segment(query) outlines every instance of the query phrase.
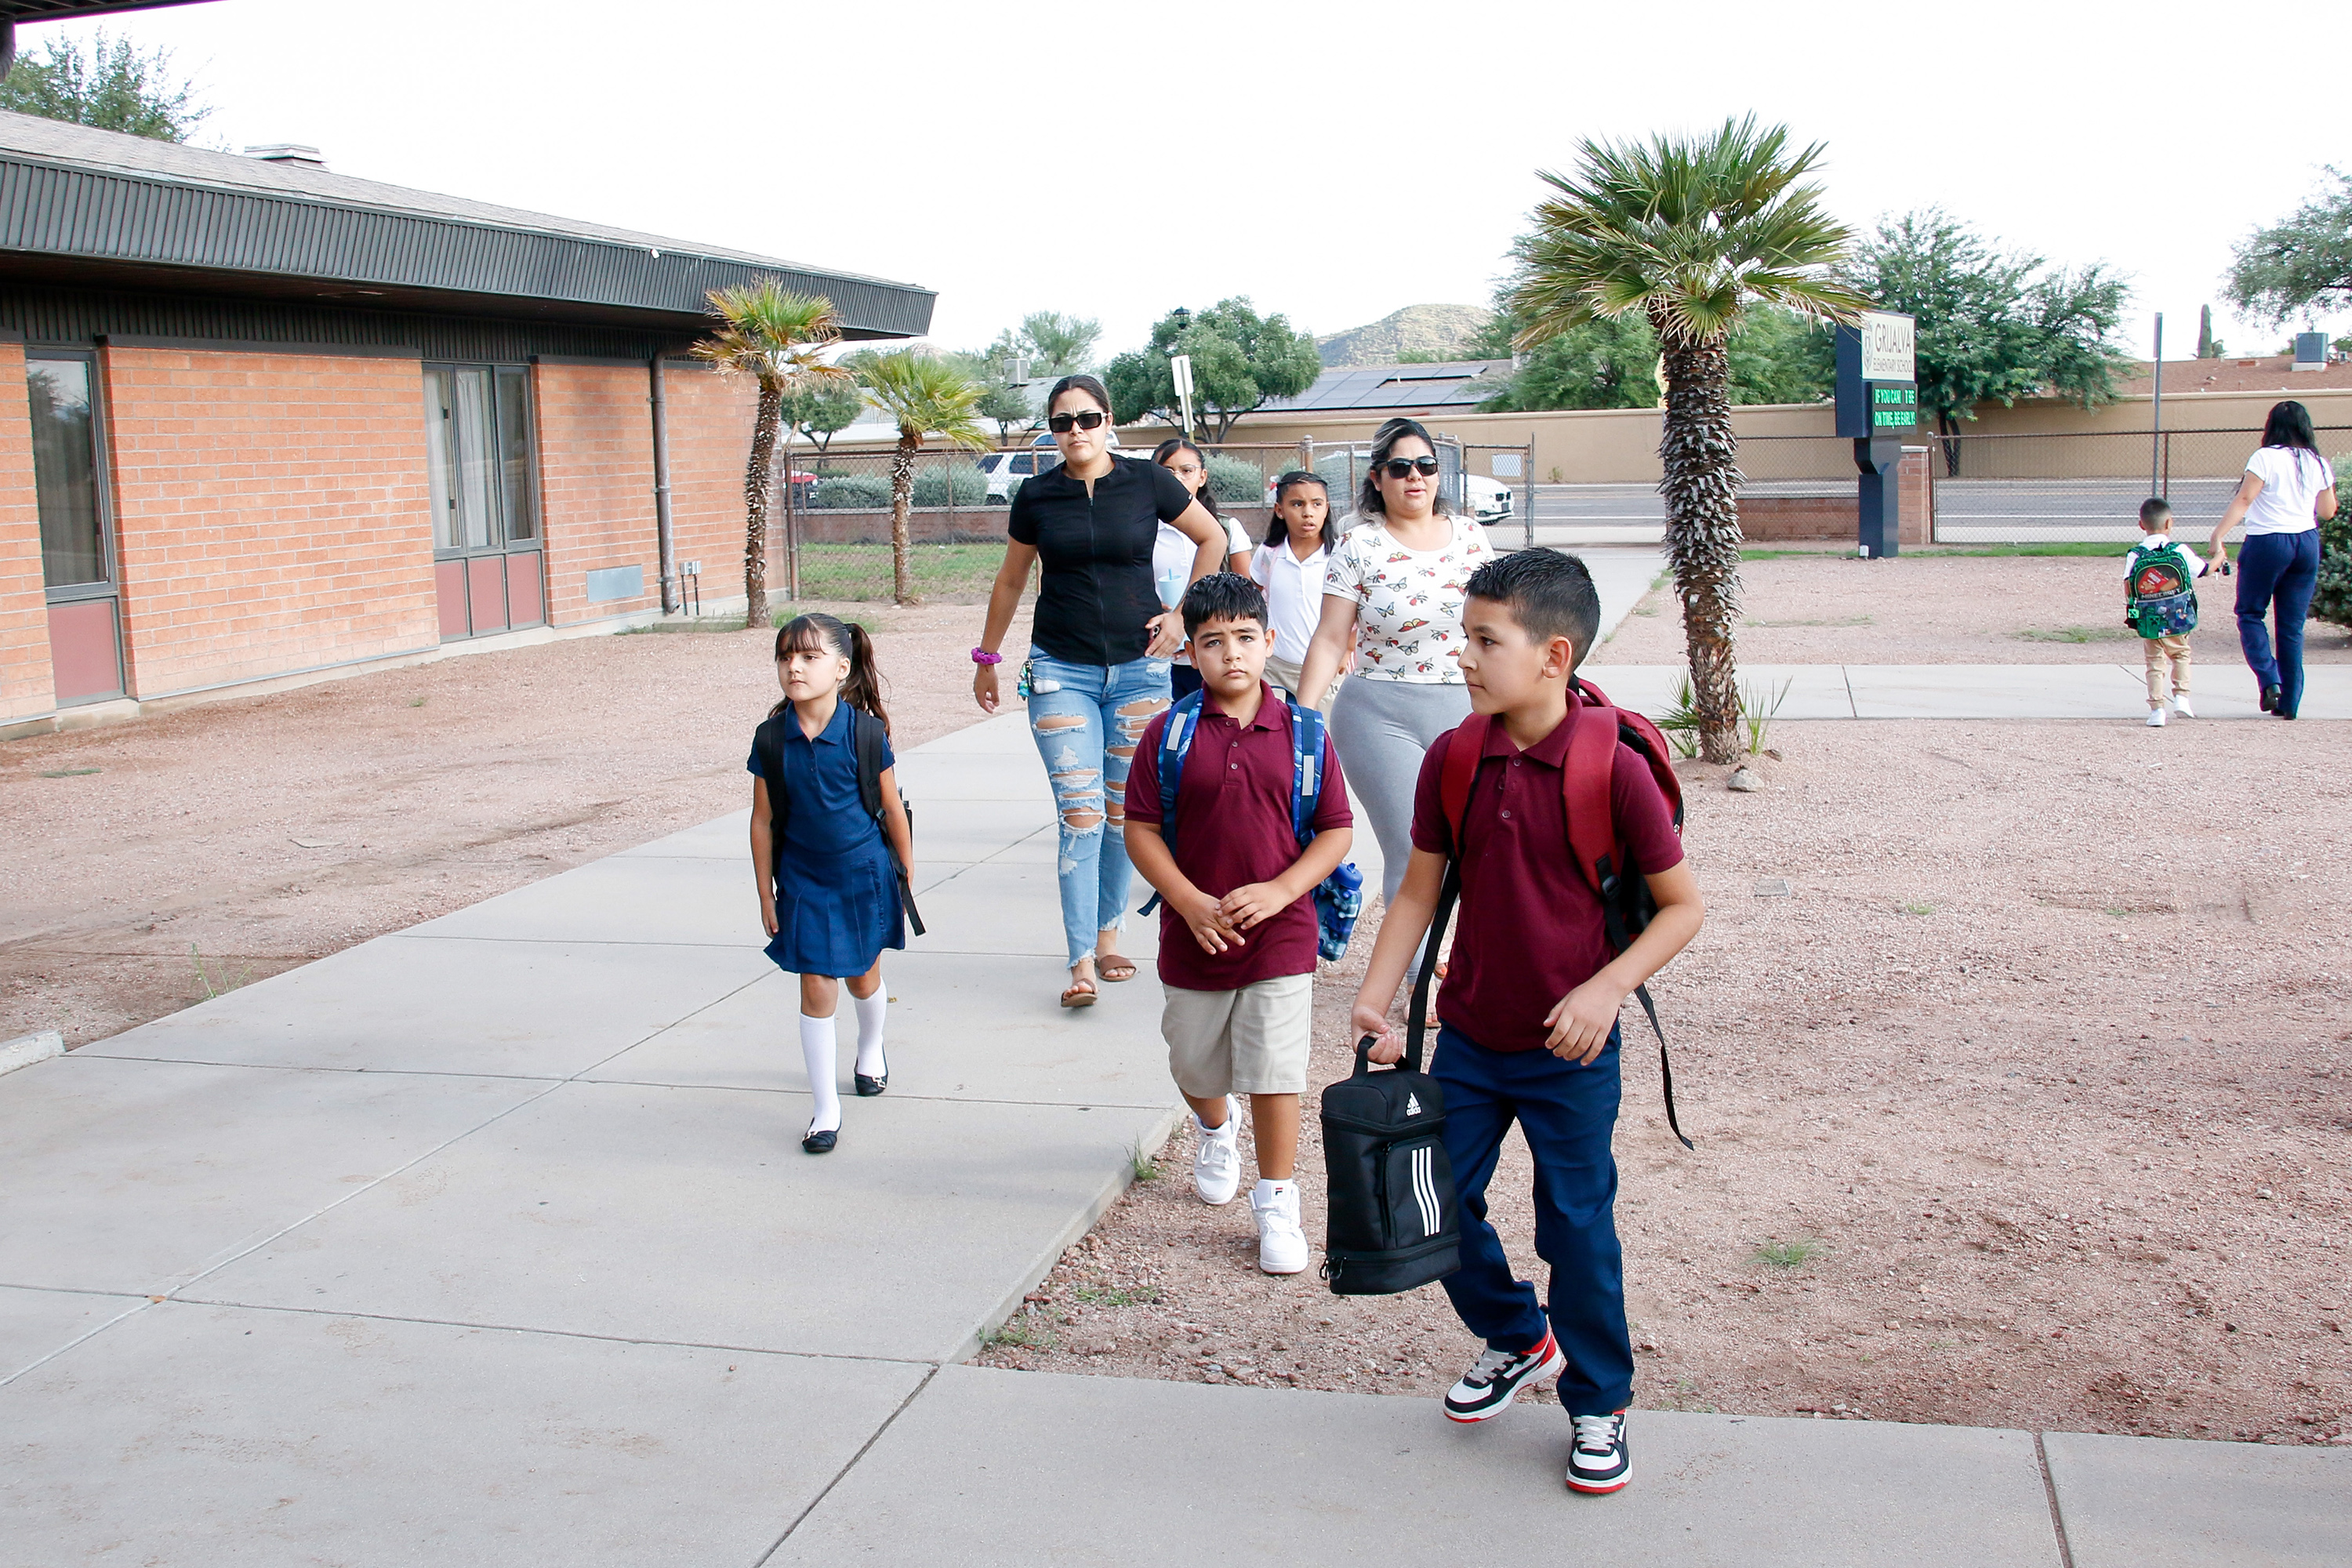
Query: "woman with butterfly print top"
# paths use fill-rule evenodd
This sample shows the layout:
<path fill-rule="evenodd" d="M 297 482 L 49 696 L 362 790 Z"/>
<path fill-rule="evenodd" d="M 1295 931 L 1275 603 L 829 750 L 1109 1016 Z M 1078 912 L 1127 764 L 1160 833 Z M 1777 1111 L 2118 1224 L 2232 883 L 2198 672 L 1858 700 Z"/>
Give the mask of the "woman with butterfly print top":
<path fill-rule="evenodd" d="M 1330 709 L 1330 737 L 1381 845 L 1384 899 L 1393 900 L 1409 859 L 1414 786 L 1428 746 L 1469 716 L 1472 706 L 1456 656 L 1464 641 L 1462 620 L 1469 575 L 1496 553 L 1476 521 L 1449 513 L 1441 500 L 1436 449 L 1421 423 L 1402 416 L 1384 423 L 1375 437 L 1370 470 L 1358 501 L 1359 523 L 1333 546 L 1326 573 L 1320 622 L 1303 662 L 1298 699 L 1320 708 L 1333 681 L 1352 659 L 1354 673 Z"/>

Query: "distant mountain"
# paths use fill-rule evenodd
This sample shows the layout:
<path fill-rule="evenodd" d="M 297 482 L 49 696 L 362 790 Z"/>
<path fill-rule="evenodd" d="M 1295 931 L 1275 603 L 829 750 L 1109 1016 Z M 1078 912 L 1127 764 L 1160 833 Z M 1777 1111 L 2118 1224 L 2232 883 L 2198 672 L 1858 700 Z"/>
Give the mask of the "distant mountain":
<path fill-rule="evenodd" d="M 1413 353 L 1467 358 L 1467 341 L 1492 318 L 1489 310 L 1473 306 L 1448 304 L 1422 304 L 1406 307 L 1376 322 L 1318 338 L 1321 359 L 1326 368 L 1396 363 L 1403 353 Z"/>

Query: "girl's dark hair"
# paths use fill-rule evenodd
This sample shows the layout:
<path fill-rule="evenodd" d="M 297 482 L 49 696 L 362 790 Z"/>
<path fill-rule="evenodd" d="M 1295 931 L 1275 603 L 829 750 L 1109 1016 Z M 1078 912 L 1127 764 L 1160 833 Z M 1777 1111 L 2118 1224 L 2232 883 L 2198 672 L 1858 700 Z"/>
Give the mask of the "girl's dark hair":
<path fill-rule="evenodd" d="M 1171 437 L 1160 443 L 1153 452 L 1152 460 L 1156 465 L 1166 466 L 1168 459 L 1179 451 L 1191 451 L 1202 468 L 1202 482 L 1194 498 L 1213 516 L 1223 517 L 1213 492 L 1213 488 L 1207 480 L 1206 458 L 1196 445 L 1182 437 Z"/>
<path fill-rule="evenodd" d="M 1300 484 L 1314 484 L 1324 490 L 1328 501 L 1329 488 L 1327 481 L 1318 474 L 1310 470 L 1297 469 L 1285 472 L 1276 481 L 1273 504 L 1274 511 L 1263 542 L 1271 548 L 1287 545 L 1288 525 L 1280 510 L 1288 489 Z M 1327 532 L 1330 523 L 1327 514 Z"/>
<path fill-rule="evenodd" d="M 1417 437 L 1428 446 L 1433 456 L 1438 452 L 1434 442 L 1420 421 L 1400 416 L 1386 421 L 1375 433 L 1370 458 L 1359 498 L 1358 510 L 1368 516 L 1385 516 L 1385 507 L 1376 479 L 1378 466 L 1388 459 L 1397 443 L 1409 437 Z M 1441 487 L 1434 500 L 1433 511 L 1440 516 L 1451 515 Z"/>
<path fill-rule="evenodd" d="M 846 654 L 852 666 L 841 690 L 841 700 L 875 716 L 888 730 L 889 721 L 883 703 L 883 687 L 870 638 L 863 625 L 844 622 L 827 614 L 813 613 L 797 616 L 778 629 L 773 656 L 780 662 L 792 653 L 822 653 Z M 791 706 L 788 697 L 772 707 L 769 718 L 780 716 Z"/>
<path fill-rule="evenodd" d="M 1055 410 L 1055 405 L 1065 394 L 1074 391 L 1081 393 L 1091 398 L 1107 416 L 1112 410 L 1111 398 L 1103 383 L 1092 374 L 1074 374 L 1061 377 L 1051 388 L 1045 407 L 1049 416 Z"/>
<path fill-rule="evenodd" d="M 2330 471 L 2326 459 L 2317 447 L 2313 424 L 2307 408 L 2298 401 L 2287 400 L 2274 405 L 2268 414 L 2261 443 L 2265 447 L 2284 447 L 2309 452 L 2319 463 L 2324 474 Z"/>

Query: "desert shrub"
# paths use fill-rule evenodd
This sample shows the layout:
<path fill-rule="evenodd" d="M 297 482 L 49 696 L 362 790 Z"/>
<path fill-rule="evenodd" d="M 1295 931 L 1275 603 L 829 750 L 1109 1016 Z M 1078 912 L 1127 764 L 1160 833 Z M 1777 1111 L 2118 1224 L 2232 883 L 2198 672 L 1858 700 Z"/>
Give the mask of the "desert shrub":
<path fill-rule="evenodd" d="M 819 479 L 814 488 L 813 508 L 869 510 L 887 508 L 890 503 L 890 488 L 887 479 L 878 476 L 861 474 L 845 474 Z"/>
<path fill-rule="evenodd" d="M 2336 517 L 2319 525 L 2322 552 L 2312 610 L 2315 616 L 2343 626 L 2352 626 L 2352 455 L 2334 460 L 2339 505 Z"/>
<path fill-rule="evenodd" d="M 1256 464 L 1218 455 L 1207 456 L 1205 465 L 1210 490 L 1220 504 L 1229 506 L 1263 506 L 1266 478 Z"/>
<path fill-rule="evenodd" d="M 918 468 L 912 483 L 912 504 L 918 507 L 945 507 L 951 490 L 956 506 L 980 506 L 985 501 L 987 487 L 986 477 L 978 468 L 966 462 L 951 467 L 929 466 Z"/>

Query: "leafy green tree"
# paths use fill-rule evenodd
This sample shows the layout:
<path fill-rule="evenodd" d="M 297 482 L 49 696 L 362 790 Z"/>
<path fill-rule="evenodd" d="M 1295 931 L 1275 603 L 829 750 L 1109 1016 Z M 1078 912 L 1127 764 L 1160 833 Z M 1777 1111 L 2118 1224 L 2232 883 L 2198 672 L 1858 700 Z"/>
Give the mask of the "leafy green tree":
<path fill-rule="evenodd" d="M 2237 247 L 2225 285 L 2230 300 L 2243 313 L 2274 324 L 2309 310 L 2352 307 L 2352 176 L 2331 167 L 2326 172 L 2335 184 L 2311 198 L 2282 223 L 2255 232 Z"/>
<path fill-rule="evenodd" d="M 1036 415 L 1024 388 L 1001 381 L 984 383 L 982 395 L 975 409 L 977 415 L 997 425 L 999 443 L 1010 443 L 1014 427 L 1025 427 L 1034 422 Z"/>
<path fill-rule="evenodd" d="M 1835 382 L 1835 332 L 1822 323 L 1778 306 L 1759 305 L 1744 313 L 1727 342 L 1734 404 L 1801 404 L 1823 401 L 1833 395 Z"/>
<path fill-rule="evenodd" d="M 214 110 L 196 102 L 194 82 L 173 76 L 169 49 L 137 50 L 128 37 L 112 37 L 100 28 L 93 34 L 87 55 L 76 43 L 53 36 L 46 40 L 43 59 L 20 58 L 0 84 L 0 109 L 172 142 L 185 142 Z"/>
<path fill-rule="evenodd" d="M 1196 440 L 1223 442 L 1238 418 L 1275 397 L 1296 396 L 1312 385 L 1324 368 L 1313 336 L 1292 329 L 1283 314 L 1260 318 L 1248 298 L 1235 297 L 1197 314 L 1180 308 L 1153 326 L 1150 348 L 1118 355 L 1106 369 L 1104 378 L 1112 397 L 1114 417 L 1122 425 L 1154 416 L 1172 426 L 1181 425 L 1180 405 L 1169 361 L 1171 354 L 1190 354 L 1192 363 Z"/>
<path fill-rule="evenodd" d="M 900 427 L 891 468 L 892 541 L 895 603 L 903 605 L 917 603 L 912 584 L 909 519 L 915 458 L 928 437 L 937 436 L 958 447 L 985 451 L 991 444 L 978 423 L 977 406 L 984 394 L 983 386 L 946 357 L 907 349 L 886 353 L 862 352 L 849 361 L 869 400 Z"/>
<path fill-rule="evenodd" d="M 1508 302 L 1526 322 L 1516 342 L 1526 352 L 1597 319 L 1644 318 L 1662 348 L 1667 395 L 1661 447 L 1667 551 L 1682 605 L 1701 753 L 1709 763 L 1735 763 L 1744 752 L 1734 641 L 1739 611 L 1741 542 L 1727 338 L 1754 304 L 1778 305 L 1808 315 L 1848 319 L 1866 303 L 1832 273 L 1849 257 L 1853 234 L 1822 210 L 1820 186 L 1803 182 L 1822 156 L 1820 144 L 1791 152 L 1786 127 L 1760 127 L 1752 114 L 1699 137 L 1654 136 L 1647 144 L 1584 140 L 1574 175 L 1540 174 L 1557 193 L 1537 209 L 1535 228 L 1514 246 L 1517 267 Z"/>
<path fill-rule="evenodd" d="M 819 355 L 839 338 L 839 318 L 828 299 L 795 293 L 772 276 L 747 284 L 712 291 L 707 296 L 719 324 L 689 352 L 729 375 L 749 376 L 756 383 L 755 420 L 745 479 L 747 517 L 744 563 L 748 629 L 765 628 L 769 621 L 766 574 L 768 519 L 772 502 L 776 448 L 786 397 L 847 378 L 847 371 L 824 363 Z"/>
<path fill-rule="evenodd" d="M 1017 338 L 1024 355 L 1033 360 L 1032 377 L 1055 378 L 1086 370 L 1103 331 L 1099 321 L 1053 311 L 1039 311 L 1024 315 Z"/>
<path fill-rule="evenodd" d="M 2124 281 L 2097 262 L 2075 271 L 2050 268 L 2042 257 L 2027 252 L 2000 253 L 1972 229 L 1935 207 L 1883 221 L 1841 275 L 1853 290 L 1886 309 L 1914 315 L 1919 404 L 1935 416 L 1938 433 L 1950 437 L 1980 403 L 2055 394 L 2089 407 L 2115 399 L 2114 376 L 2129 363 L 2111 343 L 2129 292 Z M 1948 473 L 1958 473 L 1959 443 L 1945 442 Z"/>
<path fill-rule="evenodd" d="M 827 379 L 785 393 L 781 410 L 787 429 L 806 438 L 816 446 L 820 458 L 828 454 L 830 439 L 856 422 L 864 408 L 864 397 L 851 378 L 845 376 Z"/>
<path fill-rule="evenodd" d="M 1530 351 L 1497 395 L 1478 405 L 1483 411 L 1522 412 L 1561 409 L 1655 408 L 1660 398 L 1655 372 L 1659 356 L 1656 334 L 1643 317 L 1629 314 L 1613 317 L 1597 317 L 1566 330 Z"/>
<path fill-rule="evenodd" d="M 2311 613 L 2321 618 L 2352 629 L 2352 508 L 2340 504 L 2336 518 L 2319 524 L 2322 552 Z M 2336 458 L 2333 464 L 2339 498 L 2352 496 L 2352 456 Z"/>

